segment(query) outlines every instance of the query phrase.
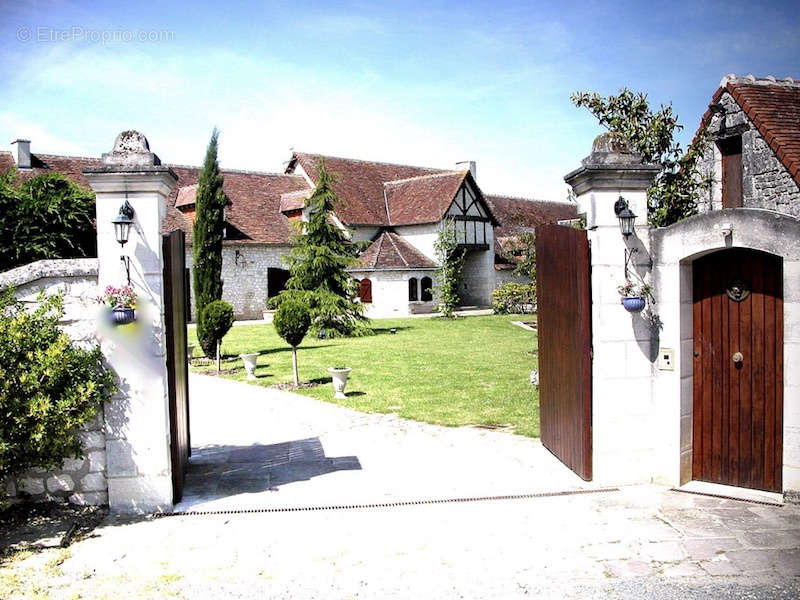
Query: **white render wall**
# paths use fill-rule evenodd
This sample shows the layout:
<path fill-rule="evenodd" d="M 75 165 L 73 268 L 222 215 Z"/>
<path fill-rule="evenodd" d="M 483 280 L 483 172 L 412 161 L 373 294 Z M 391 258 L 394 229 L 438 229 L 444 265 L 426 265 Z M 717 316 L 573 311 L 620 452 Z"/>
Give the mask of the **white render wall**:
<path fill-rule="evenodd" d="M 436 254 L 434 248 L 435 243 L 441 229 L 441 223 L 431 223 L 433 224 L 412 225 L 395 227 L 396 233 L 430 259 L 436 262 Z"/>
<path fill-rule="evenodd" d="M 256 244 L 242 244 L 224 243 L 222 253 L 223 299 L 232 305 L 236 319 L 261 319 L 268 291 L 268 268 L 287 269 L 284 258 L 291 249 L 287 246 Z M 190 278 L 191 322 L 196 321 L 196 314 L 192 272 Z M 186 247 L 186 267 L 192 270 L 193 264 L 193 251 L 191 246 Z"/>
<path fill-rule="evenodd" d="M 380 318 L 403 317 L 415 314 L 432 313 L 436 302 L 408 301 L 409 281 L 412 277 L 418 279 L 418 285 L 422 278 L 427 276 L 433 280 L 434 270 L 382 270 L 380 271 L 350 271 L 351 275 L 357 279 L 369 278 L 372 283 L 372 302 L 366 305 L 365 315 L 369 318 Z"/>
<path fill-rule="evenodd" d="M 64 314 L 59 321 L 59 327 L 77 344 L 88 348 L 97 344 L 95 334 L 99 309 L 96 298 L 99 294 L 97 283 L 98 259 L 68 259 L 64 260 L 41 260 L 0 274 L 0 289 L 12 284 L 15 288 L 15 296 L 32 309 L 38 304 L 38 296 L 42 291 L 46 295 L 63 294 Z M 108 503 L 106 471 L 106 457 L 103 408 L 97 416 L 82 427 L 80 435 L 83 443 L 83 457 L 66 459 L 58 469 L 52 470 L 34 469 L 15 479 L 5 481 L 5 492 L 12 501 L 19 497 L 19 492 L 30 494 L 33 500 L 65 500 L 71 503 L 83 505 L 102 505 Z"/>

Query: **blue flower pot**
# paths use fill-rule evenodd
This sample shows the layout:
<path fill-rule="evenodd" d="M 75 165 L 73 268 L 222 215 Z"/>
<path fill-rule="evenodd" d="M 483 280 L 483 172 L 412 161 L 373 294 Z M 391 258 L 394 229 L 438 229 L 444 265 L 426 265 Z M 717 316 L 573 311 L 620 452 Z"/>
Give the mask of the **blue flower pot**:
<path fill-rule="evenodd" d="M 646 302 L 643 297 L 622 297 L 622 303 L 626 311 L 633 313 L 639 313 L 645 308 Z"/>
<path fill-rule="evenodd" d="M 130 323 L 135 321 L 135 310 L 132 308 L 114 308 L 111 312 L 111 319 L 113 324 L 118 325 L 122 325 Z"/>

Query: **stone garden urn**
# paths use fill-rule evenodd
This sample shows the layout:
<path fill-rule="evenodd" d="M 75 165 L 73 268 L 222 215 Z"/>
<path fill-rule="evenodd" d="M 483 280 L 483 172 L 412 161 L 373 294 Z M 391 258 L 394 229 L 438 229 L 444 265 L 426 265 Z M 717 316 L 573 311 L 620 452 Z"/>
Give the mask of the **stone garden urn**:
<path fill-rule="evenodd" d="M 248 380 L 256 380 L 255 371 L 257 364 L 258 353 L 247 353 L 245 354 L 240 354 L 239 356 L 243 361 L 245 370 L 247 375 L 246 378 Z"/>
<path fill-rule="evenodd" d="M 335 391 L 334 398 L 337 399 L 346 399 L 344 392 L 349 372 L 353 369 L 346 367 L 331 367 L 326 370 L 332 375 L 332 383 Z"/>

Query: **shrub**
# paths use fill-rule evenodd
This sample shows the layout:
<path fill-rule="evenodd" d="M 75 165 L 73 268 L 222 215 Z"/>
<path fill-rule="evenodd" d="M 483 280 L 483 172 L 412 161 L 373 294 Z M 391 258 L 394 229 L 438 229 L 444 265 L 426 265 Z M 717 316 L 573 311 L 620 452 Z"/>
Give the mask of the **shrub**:
<path fill-rule="evenodd" d="M 52 468 L 60 466 L 64 459 L 82 455 L 79 427 L 93 418 L 101 406 L 115 391 L 112 374 L 104 365 L 102 353 L 97 346 L 89 350 L 73 346 L 69 338 L 57 328 L 58 319 L 64 313 L 61 296 L 39 297 L 40 305 L 33 311 L 26 311 L 21 302 L 15 299 L 12 288 L 7 288 L 0 293 L 0 416 L 0 479 L 21 474 L 31 468 Z"/>
<path fill-rule="evenodd" d="M 492 305 L 493 311 L 497 314 L 521 314 L 534 313 L 536 310 L 536 293 L 535 286 L 531 284 L 521 284 L 513 282 L 509 282 L 497 288 L 492 293 Z"/>
<path fill-rule="evenodd" d="M 217 369 L 219 372 L 220 360 L 220 345 L 223 338 L 228 332 L 232 326 L 234 321 L 234 314 L 232 306 L 228 303 L 222 300 L 216 300 L 207 304 L 203 310 L 202 319 L 204 326 L 200 340 L 201 345 L 207 357 L 212 348 L 216 351 Z"/>
<path fill-rule="evenodd" d="M 295 385 L 299 385 L 299 377 L 297 365 L 297 356 L 296 349 L 300 344 L 304 338 L 311 324 L 311 318 L 310 313 L 306 306 L 300 302 L 292 299 L 285 299 L 280 305 L 273 319 L 273 323 L 279 336 L 287 342 L 292 348 L 294 381 Z"/>

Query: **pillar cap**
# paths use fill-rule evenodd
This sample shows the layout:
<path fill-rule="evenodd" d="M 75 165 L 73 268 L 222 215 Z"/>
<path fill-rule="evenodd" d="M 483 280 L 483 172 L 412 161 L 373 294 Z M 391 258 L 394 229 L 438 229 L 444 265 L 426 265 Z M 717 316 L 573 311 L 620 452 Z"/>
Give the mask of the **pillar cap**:
<path fill-rule="evenodd" d="M 623 134 L 608 132 L 595 137 L 591 153 L 581 161 L 582 166 L 566 175 L 564 179 L 579 195 L 591 189 L 630 189 L 635 190 L 647 188 L 660 170 L 660 165 L 642 163 L 641 155 L 635 152 Z"/>

